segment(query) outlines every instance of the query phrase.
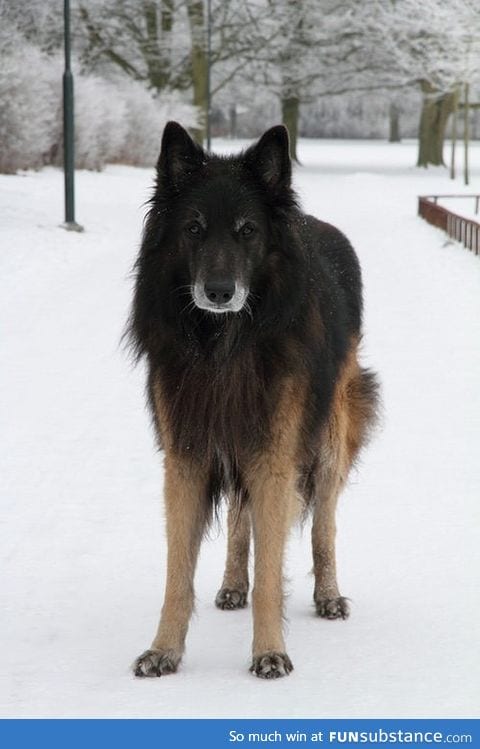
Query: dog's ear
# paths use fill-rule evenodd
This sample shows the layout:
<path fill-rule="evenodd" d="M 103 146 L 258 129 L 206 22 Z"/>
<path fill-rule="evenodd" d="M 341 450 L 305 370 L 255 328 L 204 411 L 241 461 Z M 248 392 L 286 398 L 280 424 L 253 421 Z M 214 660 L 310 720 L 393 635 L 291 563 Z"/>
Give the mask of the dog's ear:
<path fill-rule="evenodd" d="M 185 129 L 176 122 L 170 120 L 165 127 L 163 134 L 160 154 L 157 164 L 158 177 L 163 184 L 170 185 L 177 187 L 189 176 L 200 169 L 205 160 L 205 154 L 201 146 L 194 142 Z"/>
<path fill-rule="evenodd" d="M 269 187 L 275 189 L 288 188 L 291 183 L 291 162 L 289 150 L 289 139 L 287 127 L 279 125 L 268 129 L 256 144 L 250 147 L 245 153 L 245 159 L 248 167 Z"/>

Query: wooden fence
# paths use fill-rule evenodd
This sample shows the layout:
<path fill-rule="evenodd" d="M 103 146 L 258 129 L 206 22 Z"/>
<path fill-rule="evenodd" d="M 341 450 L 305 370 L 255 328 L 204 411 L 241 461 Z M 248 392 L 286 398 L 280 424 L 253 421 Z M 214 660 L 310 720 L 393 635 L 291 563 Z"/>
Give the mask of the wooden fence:
<path fill-rule="evenodd" d="M 480 199 L 480 195 L 431 195 L 429 196 L 420 196 L 418 200 L 418 214 L 431 224 L 444 230 L 452 239 L 462 242 L 465 247 L 477 255 L 480 255 L 480 223 L 471 219 L 459 215 L 438 204 L 437 202 L 439 198 L 469 198 L 475 200 L 475 212 L 478 213 Z"/>

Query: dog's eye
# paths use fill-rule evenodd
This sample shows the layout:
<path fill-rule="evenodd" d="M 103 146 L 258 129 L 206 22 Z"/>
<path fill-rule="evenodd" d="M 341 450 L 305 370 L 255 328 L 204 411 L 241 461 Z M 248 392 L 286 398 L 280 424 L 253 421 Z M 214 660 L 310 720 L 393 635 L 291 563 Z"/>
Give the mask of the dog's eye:
<path fill-rule="evenodd" d="M 254 231 L 254 227 L 251 223 L 247 223 L 245 224 L 244 224 L 240 231 L 240 234 L 245 237 L 251 235 Z"/>
<path fill-rule="evenodd" d="M 198 222 L 194 222 L 188 226 L 187 229 L 189 233 L 193 235 L 197 235 L 200 234 L 201 230 L 201 226 Z"/>

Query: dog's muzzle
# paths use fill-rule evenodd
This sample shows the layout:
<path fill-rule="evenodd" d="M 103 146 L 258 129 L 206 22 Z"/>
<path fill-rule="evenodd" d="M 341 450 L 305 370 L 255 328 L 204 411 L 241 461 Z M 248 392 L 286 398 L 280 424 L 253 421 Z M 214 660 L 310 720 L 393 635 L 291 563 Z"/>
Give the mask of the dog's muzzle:
<path fill-rule="evenodd" d="M 198 280 L 194 285 L 193 290 L 193 297 L 195 305 L 201 309 L 216 313 L 235 312 L 239 312 L 243 307 L 248 295 L 248 290 L 240 283 L 227 279 L 214 279 L 203 282 Z"/>

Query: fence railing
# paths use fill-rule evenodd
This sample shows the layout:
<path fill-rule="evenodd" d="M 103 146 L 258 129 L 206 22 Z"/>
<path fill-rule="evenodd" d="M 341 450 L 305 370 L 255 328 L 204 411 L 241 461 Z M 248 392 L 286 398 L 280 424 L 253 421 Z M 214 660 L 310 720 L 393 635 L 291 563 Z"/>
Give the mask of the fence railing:
<path fill-rule="evenodd" d="M 428 222 L 433 225 L 444 230 L 452 239 L 462 242 L 465 247 L 477 255 L 480 255 L 480 223 L 471 219 L 459 215 L 438 204 L 438 199 L 447 198 L 470 198 L 475 200 L 476 213 L 477 213 L 480 199 L 480 195 L 432 195 L 428 196 L 420 196 L 418 200 L 418 214 Z"/>

